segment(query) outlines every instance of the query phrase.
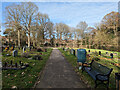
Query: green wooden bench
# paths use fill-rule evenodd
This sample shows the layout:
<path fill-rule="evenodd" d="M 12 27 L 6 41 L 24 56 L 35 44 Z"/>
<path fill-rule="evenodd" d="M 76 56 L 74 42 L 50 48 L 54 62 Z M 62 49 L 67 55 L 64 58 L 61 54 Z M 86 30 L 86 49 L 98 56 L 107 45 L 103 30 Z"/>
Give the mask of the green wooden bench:
<path fill-rule="evenodd" d="M 85 70 L 95 81 L 95 89 L 99 84 L 103 84 L 107 85 L 107 89 L 109 86 L 109 81 L 110 75 L 113 69 L 111 67 L 111 69 L 105 66 L 100 64 L 93 60 L 92 61 L 91 63 L 85 63 L 89 66 L 84 66 L 84 62 L 82 65 L 82 72 Z M 99 82 L 98 83 L 98 81 L 99 81 Z"/>

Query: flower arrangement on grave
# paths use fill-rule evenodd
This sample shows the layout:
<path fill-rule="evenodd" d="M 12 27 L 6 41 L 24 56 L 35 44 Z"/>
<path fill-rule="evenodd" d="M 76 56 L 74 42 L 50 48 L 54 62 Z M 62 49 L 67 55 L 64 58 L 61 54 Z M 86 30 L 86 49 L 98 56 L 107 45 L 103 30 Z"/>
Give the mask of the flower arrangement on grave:
<path fill-rule="evenodd" d="M 7 50 L 7 47 L 4 49 Z"/>
<path fill-rule="evenodd" d="M 39 54 L 42 55 L 42 53 Z"/>
<path fill-rule="evenodd" d="M 11 51 L 15 49 L 14 48 L 12 45 L 11 50 Z"/>

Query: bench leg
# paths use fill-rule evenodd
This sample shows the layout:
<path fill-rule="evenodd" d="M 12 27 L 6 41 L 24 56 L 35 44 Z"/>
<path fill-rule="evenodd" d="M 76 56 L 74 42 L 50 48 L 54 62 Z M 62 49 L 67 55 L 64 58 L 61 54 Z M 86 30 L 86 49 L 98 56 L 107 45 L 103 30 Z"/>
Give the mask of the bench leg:
<path fill-rule="evenodd" d="M 109 80 L 107 83 L 107 90 L 109 89 Z"/>
<path fill-rule="evenodd" d="M 84 69 L 83 65 L 82 68 L 82 74 L 84 70 Z"/>
<path fill-rule="evenodd" d="M 97 80 L 95 80 L 95 88 L 97 88 Z"/>

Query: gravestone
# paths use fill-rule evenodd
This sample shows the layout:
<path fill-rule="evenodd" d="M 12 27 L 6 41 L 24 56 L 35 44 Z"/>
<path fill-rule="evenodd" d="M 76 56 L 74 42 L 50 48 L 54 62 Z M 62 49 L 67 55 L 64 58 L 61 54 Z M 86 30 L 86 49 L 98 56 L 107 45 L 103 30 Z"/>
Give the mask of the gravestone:
<path fill-rule="evenodd" d="M 13 63 L 12 59 L 10 63 L 11 65 L 11 67 Z"/>
<path fill-rule="evenodd" d="M 16 68 L 18 66 L 16 62 L 15 65 Z"/>
<path fill-rule="evenodd" d="M 110 54 L 111 58 L 113 58 L 113 53 Z"/>
<path fill-rule="evenodd" d="M 19 62 L 20 66 L 22 62 L 20 60 Z"/>
<path fill-rule="evenodd" d="M 109 52 L 106 52 L 106 56 L 108 53 Z"/>
<path fill-rule="evenodd" d="M 101 51 L 99 51 L 99 55 L 101 56 Z"/>
<path fill-rule="evenodd" d="M 84 63 L 86 60 L 86 50 L 84 49 L 77 49 L 77 62 L 79 62 Z"/>
<path fill-rule="evenodd" d="M 18 53 L 17 49 L 16 51 L 15 49 L 13 52 L 13 57 L 16 57 Z"/>
<path fill-rule="evenodd" d="M 7 62 L 5 62 L 4 67 L 7 67 Z"/>
<path fill-rule="evenodd" d="M 25 52 L 26 48 L 24 46 L 23 49 L 23 54 Z"/>
<path fill-rule="evenodd" d="M 87 51 L 90 52 L 90 50 Z"/>

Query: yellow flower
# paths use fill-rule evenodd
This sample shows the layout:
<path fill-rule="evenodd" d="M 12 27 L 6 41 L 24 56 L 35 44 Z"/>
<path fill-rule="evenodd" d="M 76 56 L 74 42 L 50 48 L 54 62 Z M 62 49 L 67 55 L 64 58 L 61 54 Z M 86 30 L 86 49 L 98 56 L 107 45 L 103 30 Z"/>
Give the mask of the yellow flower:
<path fill-rule="evenodd" d="M 25 50 L 25 52 L 26 52 L 26 51 Z"/>

